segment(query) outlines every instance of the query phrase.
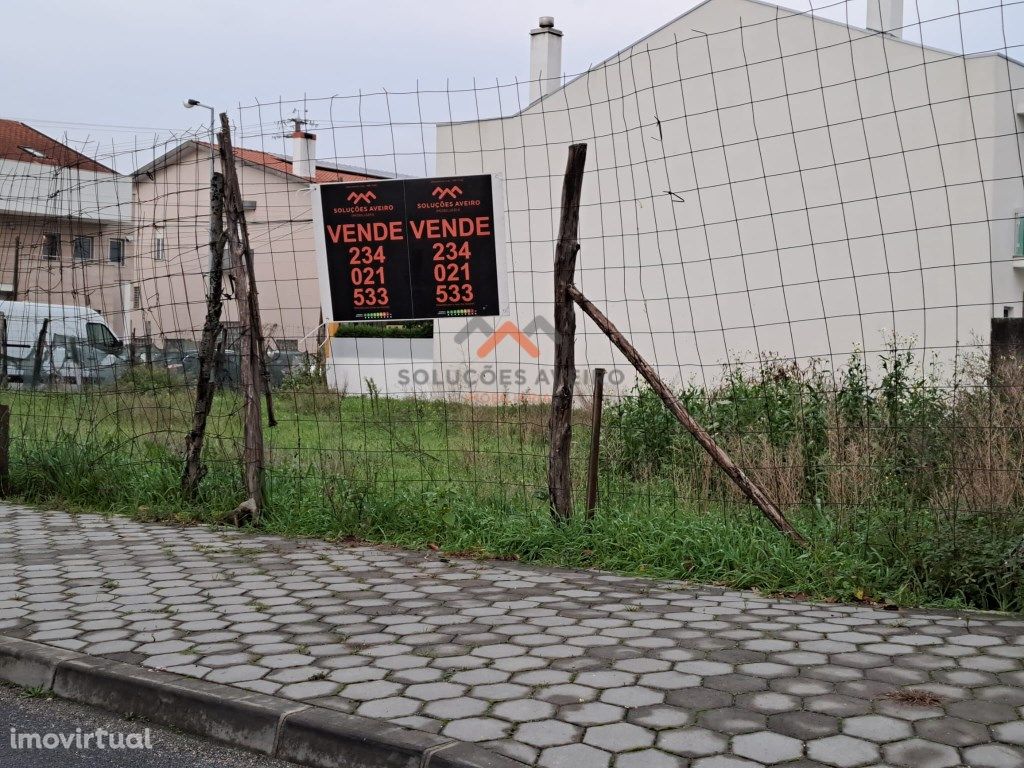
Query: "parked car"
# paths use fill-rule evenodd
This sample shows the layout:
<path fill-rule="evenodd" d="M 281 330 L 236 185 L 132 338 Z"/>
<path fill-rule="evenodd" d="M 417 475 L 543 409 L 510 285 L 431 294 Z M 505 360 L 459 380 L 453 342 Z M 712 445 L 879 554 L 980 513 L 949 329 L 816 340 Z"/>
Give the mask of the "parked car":
<path fill-rule="evenodd" d="M 5 366 L 9 382 L 33 385 L 46 382 L 79 385 L 113 380 L 127 364 L 127 349 L 98 311 L 85 307 L 34 302 L 0 301 L 0 311 L 6 322 L 6 358 L 0 364 Z"/>

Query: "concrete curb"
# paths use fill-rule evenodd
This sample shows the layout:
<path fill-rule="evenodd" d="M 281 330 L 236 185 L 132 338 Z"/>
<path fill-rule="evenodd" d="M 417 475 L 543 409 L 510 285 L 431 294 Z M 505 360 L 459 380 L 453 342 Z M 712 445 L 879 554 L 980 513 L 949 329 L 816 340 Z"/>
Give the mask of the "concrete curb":
<path fill-rule="evenodd" d="M 290 700 L 79 653 L 0 635 L 0 681 L 24 687 L 45 689 L 64 699 L 135 717 L 314 768 L 522 768 L 523 764 L 475 745 Z"/>

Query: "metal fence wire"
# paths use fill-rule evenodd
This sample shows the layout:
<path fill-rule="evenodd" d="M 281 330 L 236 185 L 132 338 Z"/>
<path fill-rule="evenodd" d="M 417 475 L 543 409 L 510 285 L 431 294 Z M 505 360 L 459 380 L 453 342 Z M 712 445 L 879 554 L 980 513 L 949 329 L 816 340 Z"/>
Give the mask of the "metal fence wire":
<path fill-rule="evenodd" d="M 264 428 L 266 506 L 270 514 L 361 515 L 388 503 L 456 510 L 477 507 L 546 514 L 547 426 L 554 366 L 554 252 L 567 147 L 587 143 L 574 282 L 656 369 L 694 416 L 782 508 L 849 526 L 861 515 L 897 511 L 908 527 L 952 520 L 1009 540 L 1021 531 L 1024 499 L 1024 172 L 1022 136 L 1024 13 L 1019 2 L 908 2 L 905 26 L 882 32 L 865 29 L 842 2 L 810 14 L 750 0 L 712 0 L 577 76 L 561 78 L 532 101 L 529 81 L 352 93 L 242 105 L 231 114 L 234 164 L 249 243 L 277 424 Z M 22 126 L 21 155 L 0 158 L 0 307 L 6 328 L 3 402 L 11 406 L 12 483 L 23 491 L 146 509 L 175 499 L 193 415 L 210 276 L 211 166 L 223 173 L 219 139 L 203 132 L 86 155 Z M 321 305 L 310 184 L 477 174 L 498 176 L 502 196 L 508 305 L 500 314 L 401 322 L 331 323 Z M 599 329 L 577 311 L 573 470 L 576 505 L 583 505 L 594 369 L 606 369 L 597 515 L 740 506 L 743 499 Z M 217 389 L 206 431 L 198 504 L 229 509 L 241 499 L 244 319 L 228 247 L 213 376 Z"/>

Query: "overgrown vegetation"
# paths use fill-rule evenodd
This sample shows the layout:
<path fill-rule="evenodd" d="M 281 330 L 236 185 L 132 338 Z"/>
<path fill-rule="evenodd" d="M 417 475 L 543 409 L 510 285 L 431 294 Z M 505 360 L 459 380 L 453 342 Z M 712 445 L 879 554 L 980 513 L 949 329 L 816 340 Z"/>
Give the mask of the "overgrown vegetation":
<path fill-rule="evenodd" d="M 278 428 L 269 429 L 266 530 L 281 534 L 364 540 L 542 563 L 586 567 L 838 599 L 1024 611 L 1024 563 L 1013 549 L 1024 540 L 1024 387 L 1008 385 L 1019 376 L 990 381 L 987 369 L 967 367 L 951 386 L 928 376 L 909 352 L 893 345 L 875 379 L 856 355 L 837 382 L 823 371 L 767 362 L 755 370 L 734 368 L 714 389 L 689 386 L 680 394 L 687 405 L 784 507 L 813 544 L 806 552 L 795 549 L 751 510 L 649 390 L 640 389 L 606 408 L 600 508 L 595 518 L 555 525 L 546 511 L 546 406 L 521 402 L 490 405 L 338 395 L 298 379 L 277 392 Z M 238 396 L 226 392 L 216 399 L 206 457 L 210 469 L 197 502 L 185 501 L 178 491 L 180 452 L 191 408 L 188 389 L 141 375 L 121 382 L 116 391 L 76 393 L 4 393 L 0 398 L 12 406 L 12 486 L 27 501 L 176 522 L 212 522 L 240 500 Z M 589 432 L 585 408 L 577 413 L 574 454 L 577 488 L 582 489 Z"/>
<path fill-rule="evenodd" d="M 427 321 L 415 321 L 396 323 L 372 322 L 357 322 L 339 323 L 333 335 L 336 338 L 395 338 L 408 339 L 433 338 L 433 321 Z"/>

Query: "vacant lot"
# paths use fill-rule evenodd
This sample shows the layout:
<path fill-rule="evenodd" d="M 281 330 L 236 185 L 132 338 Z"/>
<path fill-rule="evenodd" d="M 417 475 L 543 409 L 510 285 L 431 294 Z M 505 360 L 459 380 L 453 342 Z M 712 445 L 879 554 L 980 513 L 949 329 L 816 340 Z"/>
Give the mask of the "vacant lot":
<path fill-rule="evenodd" d="M 783 506 L 813 545 L 800 552 L 762 522 L 647 390 L 608 405 L 603 436 L 600 503 L 596 516 L 557 526 L 546 513 L 546 407 L 530 404 L 485 405 L 340 396 L 305 382 L 293 382 L 275 393 L 278 426 L 266 430 L 268 466 L 266 530 L 291 535 L 349 537 L 464 553 L 687 579 L 827 598 L 1024 610 L 1022 483 L 1024 401 L 1019 388 L 980 382 L 949 389 L 913 375 L 907 361 L 872 386 L 853 366 L 836 386 L 815 373 L 774 366 L 752 375 L 738 372 L 713 392 L 692 388 L 681 393 L 687 404 Z M 210 470 L 196 501 L 179 493 L 180 456 L 191 417 L 191 392 L 169 377 L 141 375 L 119 381 L 116 388 L 86 392 L 4 392 L 0 399 L 12 408 L 12 491 L 27 501 L 181 522 L 218 521 L 241 500 L 239 398 L 231 392 L 217 395 L 205 455 Z M 586 408 L 576 418 L 574 462 L 578 502 L 582 501 L 589 428 Z"/>

